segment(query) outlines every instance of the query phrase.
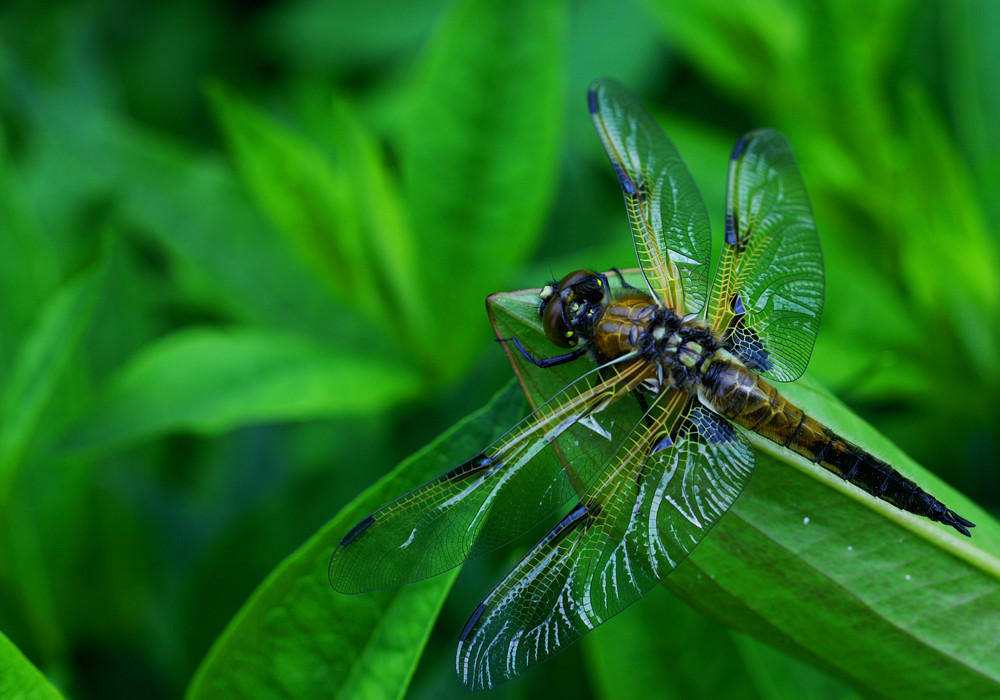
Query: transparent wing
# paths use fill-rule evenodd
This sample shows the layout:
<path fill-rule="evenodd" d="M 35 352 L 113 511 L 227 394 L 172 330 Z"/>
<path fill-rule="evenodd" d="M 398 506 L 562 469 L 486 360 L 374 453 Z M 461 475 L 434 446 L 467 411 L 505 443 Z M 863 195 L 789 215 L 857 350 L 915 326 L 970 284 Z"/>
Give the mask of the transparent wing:
<path fill-rule="evenodd" d="M 669 307 L 680 312 L 701 312 L 707 299 L 711 240 L 709 220 L 704 202 L 691 176 L 672 143 L 633 95 L 622 84 L 610 79 L 602 79 L 593 83 L 588 94 L 588 104 L 596 130 L 622 187 L 637 256 L 651 293 Z"/>
<path fill-rule="evenodd" d="M 713 329 L 723 335 L 727 348 L 754 370 L 776 381 L 790 381 L 799 377 L 806 369 L 819 327 L 824 297 L 824 278 L 822 254 L 809 199 L 790 146 L 780 133 L 772 129 L 752 131 L 738 141 L 731 157 L 728 184 L 725 240 L 713 287 L 709 316 Z"/>
<path fill-rule="evenodd" d="M 391 503 L 361 521 L 342 540 L 331 560 L 328 578 L 335 589 L 349 594 L 390 587 L 430 577 L 508 542 L 579 494 L 630 432 L 638 415 L 634 407 L 618 405 L 618 401 L 640 383 L 649 371 L 643 364 L 624 362 L 589 371 L 537 409 L 480 454 Z"/>
<path fill-rule="evenodd" d="M 456 664 L 460 679 L 471 691 L 491 688 L 550 658 L 641 597 L 685 558 L 736 500 L 752 473 L 755 454 L 744 436 L 723 419 L 700 405 L 691 406 L 685 395 L 671 391 L 650 412 L 578 505 L 540 541 L 479 606 L 460 635 Z"/>

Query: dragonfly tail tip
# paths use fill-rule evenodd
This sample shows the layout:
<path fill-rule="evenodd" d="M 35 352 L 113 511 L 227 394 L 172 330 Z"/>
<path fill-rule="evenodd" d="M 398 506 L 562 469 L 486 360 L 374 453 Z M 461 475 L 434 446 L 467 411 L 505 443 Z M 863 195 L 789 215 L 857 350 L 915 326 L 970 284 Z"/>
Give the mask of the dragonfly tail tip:
<path fill-rule="evenodd" d="M 968 528 L 976 527 L 974 523 L 958 515 L 953 511 L 949 509 L 942 514 L 941 522 L 951 526 L 959 532 L 964 535 L 971 538 L 971 534 Z"/>

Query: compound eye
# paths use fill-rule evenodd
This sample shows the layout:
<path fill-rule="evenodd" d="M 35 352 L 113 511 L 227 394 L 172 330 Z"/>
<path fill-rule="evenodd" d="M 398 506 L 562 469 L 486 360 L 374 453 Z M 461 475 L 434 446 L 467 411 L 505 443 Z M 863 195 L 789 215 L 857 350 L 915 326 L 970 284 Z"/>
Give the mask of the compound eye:
<path fill-rule="evenodd" d="M 567 348 L 573 347 L 577 342 L 567 326 L 563 313 L 563 300 L 557 296 L 549 301 L 544 310 L 542 317 L 545 334 L 550 341 L 558 347 Z"/>
<path fill-rule="evenodd" d="M 560 296 L 564 298 L 567 291 L 576 287 L 582 283 L 586 283 L 595 276 L 594 273 L 584 270 L 576 270 L 563 277 L 558 286 L 558 292 Z"/>

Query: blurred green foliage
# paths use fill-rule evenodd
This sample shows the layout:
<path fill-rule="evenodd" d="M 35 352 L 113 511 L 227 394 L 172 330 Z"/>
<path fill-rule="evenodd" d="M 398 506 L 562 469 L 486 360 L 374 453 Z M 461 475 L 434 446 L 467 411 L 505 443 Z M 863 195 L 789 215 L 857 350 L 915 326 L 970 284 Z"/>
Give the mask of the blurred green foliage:
<path fill-rule="evenodd" d="M 796 150 L 823 241 L 828 282 L 825 316 L 809 373 L 921 463 L 995 513 L 1000 509 L 1000 97 L 999 5 L 989 1 L 629 0 L 624 3 L 474 0 L 236 3 L 13 0 L 0 7 L 0 628 L 0 690 L 51 691 L 30 664 L 73 697 L 177 696 L 219 638 L 190 694 L 212 693 L 211 674 L 247 621 L 240 607 L 270 573 L 256 603 L 282 586 L 316 591 L 313 604 L 273 620 L 268 635 L 315 635 L 318 650 L 371 641 L 362 609 L 342 619 L 323 606 L 325 571 L 320 565 L 361 505 L 309 538 L 398 462 L 484 402 L 511 374 L 493 340 L 481 301 L 491 292 L 532 286 L 572 268 L 627 266 L 634 260 L 619 192 L 590 127 L 583 96 L 592 78 L 611 74 L 636 91 L 669 133 L 695 175 L 719 232 L 728 149 L 741 132 L 764 125 L 780 128 Z M 506 552 L 468 569 L 446 603 L 435 632 L 405 623 L 380 633 L 403 648 L 382 678 L 355 674 L 354 692 L 376 698 L 409 692 L 414 697 L 460 696 L 451 663 L 457 630 L 514 555 Z M 726 667 L 708 665 L 719 684 L 682 674 L 684 651 L 667 648 L 649 688 L 678 677 L 682 692 L 779 698 L 793 691 L 773 679 L 799 679 L 813 696 L 845 697 L 846 688 L 769 649 L 682 610 L 666 613 L 687 636 L 716 635 Z M 512 696 L 628 697 L 611 645 L 634 635 L 619 621 L 501 693 Z M 279 644 L 273 662 L 325 695 L 322 653 Z M 449 580 L 388 596 L 397 613 L 437 610 Z M 228 689 L 251 695 L 279 692 L 271 677 L 248 675 Z"/>

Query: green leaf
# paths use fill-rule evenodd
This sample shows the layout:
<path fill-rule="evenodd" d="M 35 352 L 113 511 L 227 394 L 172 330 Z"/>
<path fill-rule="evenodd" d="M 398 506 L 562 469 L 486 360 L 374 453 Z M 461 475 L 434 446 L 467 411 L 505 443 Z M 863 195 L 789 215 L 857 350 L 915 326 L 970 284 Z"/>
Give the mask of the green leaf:
<path fill-rule="evenodd" d="M 429 48 L 416 75 L 412 109 L 404 123 L 400 154 L 405 190 L 425 277 L 427 299 L 449 299 L 449 313 L 435 316 L 435 336 L 450 338 L 451 350 L 438 364 L 443 373 L 456 373 L 479 341 L 473 333 L 453 334 L 451 329 L 472 327 L 481 317 L 481 299 L 501 287 L 538 238 L 554 190 L 562 114 L 561 80 L 563 65 L 565 20 L 562 5 L 554 0 L 461 0 L 455 4 Z"/>
<path fill-rule="evenodd" d="M 328 83 L 330 75 L 354 75 L 373 66 L 383 66 L 390 57 L 409 61 L 413 51 L 434 27 L 442 11 L 448 4 L 447 0 L 383 0 L 377 3 L 330 3 L 319 0 L 306 1 L 277 7 L 268 13 L 268 21 L 258 29 L 267 36 L 263 43 L 297 68 Z"/>
<path fill-rule="evenodd" d="M 366 307 L 366 312 L 377 316 L 381 310 L 370 303 L 378 299 L 370 294 L 358 293 L 373 288 L 369 256 L 365 249 L 366 240 L 360 233 L 360 210 L 351 195 L 349 181 L 355 174 L 346 170 L 336 170 L 319 149 L 244 101 L 218 83 L 213 83 L 207 91 L 227 138 L 239 171 L 254 197 L 291 248 L 345 299 L 352 299 Z"/>
<path fill-rule="evenodd" d="M 111 379 L 97 407 L 61 441 L 64 448 L 88 448 L 132 442 L 175 430 L 190 430 L 214 435 L 240 426 L 260 422 L 309 419 L 374 413 L 417 394 L 421 380 L 414 372 L 390 362 L 343 347 L 331 349 L 301 337 L 255 328 L 220 330 L 204 328 L 179 331 L 145 347 Z"/>
<path fill-rule="evenodd" d="M 821 673 L 812 667 L 797 661 L 786 655 L 751 637 L 733 632 L 730 636 L 737 649 L 742 660 L 742 664 L 752 679 L 761 697 L 767 700 L 782 700 L 792 697 L 808 697 L 814 700 L 860 700 L 860 695 Z"/>
<path fill-rule="evenodd" d="M 28 699 L 37 700 L 44 698 L 62 698 L 63 696 L 48 680 L 21 652 L 4 634 L 0 633 L 0 697 L 12 700 Z"/>
<path fill-rule="evenodd" d="M 943 35 L 947 91 L 945 97 L 949 104 L 948 122 L 952 123 L 963 148 L 963 155 L 971 164 L 977 176 L 980 202 L 993 222 L 1000 220 L 1000 203 L 993 195 L 1000 185 L 1000 141 L 997 137 L 1000 120 L 1000 85 L 992 78 L 1000 68 L 1000 47 L 994 39 L 993 29 L 1000 21 L 1000 5 L 989 0 L 968 0 L 964 2 L 942 4 L 938 9 L 941 14 Z"/>
<path fill-rule="evenodd" d="M 734 633 L 700 615 L 676 597 L 662 590 L 654 590 L 627 612 L 605 623 L 598 633 L 585 637 L 589 673 L 604 697 L 616 700 L 690 698 L 746 699 L 755 697 L 778 700 L 795 697 L 842 699 L 853 695 L 848 689 L 812 668 L 745 635 Z M 630 668 L 628 683 L 623 683 L 621 668 Z"/>
<path fill-rule="evenodd" d="M 872 497 L 791 452 L 750 433 L 758 452 L 757 469 L 743 496 L 702 543 L 665 581 L 666 586 L 702 612 L 840 677 L 865 694 L 880 695 L 888 687 L 901 696 L 984 697 L 1000 692 L 1000 638 L 996 634 L 1000 601 L 1000 525 L 975 504 L 917 465 L 879 434 L 808 380 L 781 386 L 784 394 L 809 414 L 891 464 L 976 525 L 971 542 L 940 525 L 906 513 Z M 490 309 L 494 322 L 530 338 L 542 331 L 536 313 L 537 289 L 491 296 Z M 535 403 L 540 400 L 538 382 L 524 382 Z M 523 363 L 514 365 L 520 377 L 526 375 Z"/>
<path fill-rule="evenodd" d="M 103 278 L 103 264 L 99 264 L 60 287 L 41 308 L 37 319 L 22 341 L 9 376 L 5 380 L 0 398 L 0 511 L 4 510 L 11 489 L 40 429 L 47 411 L 56 399 L 60 382 L 73 359 L 77 354 L 99 299 Z"/>
<path fill-rule="evenodd" d="M 21 180 L 8 154 L 2 125 L 0 125 L 0 261 L 17 261 L 17 264 L 0 264 L 0 328 L 4 329 L 0 337 L 0 367 L 8 367 L 10 360 L 8 353 L 14 349 L 5 346 L 11 339 L 19 337 L 32 322 L 40 305 L 56 285 L 58 261 L 54 247 L 44 234 L 29 205 Z"/>
<path fill-rule="evenodd" d="M 376 336 L 362 332 L 357 321 L 342 311 L 330 313 L 339 304 L 330 287 L 286 245 L 249 205 L 229 166 L 219 160 L 198 156 L 195 152 L 98 108 L 92 101 L 64 95 L 44 97 L 32 105 L 34 121 L 40 125 L 61 172 L 72 171 L 75 186 L 89 185 L 97 192 L 113 192 L 115 207 L 129 229 L 136 229 L 155 238 L 177 269 L 179 281 L 194 289 L 199 300 L 244 319 L 320 338 L 344 341 L 347 335 L 355 335 L 358 343 L 378 341 Z"/>
<path fill-rule="evenodd" d="M 977 525 L 971 542 L 937 524 L 905 513 L 871 497 L 821 469 L 756 436 L 751 437 L 759 451 L 755 476 L 735 507 L 691 557 L 667 581 L 667 586 L 706 613 L 842 678 L 864 694 L 878 695 L 888 686 L 898 695 L 988 696 L 1000 691 L 1000 660 L 995 633 L 1000 605 L 1000 563 L 993 554 L 1000 544 L 1000 526 L 973 503 L 918 466 L 873 429 L 807 380 L 783 387 L 785 395 L 823 423 L 882 458 Z"/>
<path fill-rule="evenodd" d="M 616 700 L 707 698 L 743 700 L 755 696 L 745 668 L 729 633 L 722 627 L 707 620 L 675 597 L 662 590 L 654 590 L 623 614 L 618 615 L 584 638 L 588 672 L 603 697 Z M 629 668 L 628 683 L 623 683 L 622 668 Z"/>
<path fill-rule="evenodd" d="M 474 413 L 407 460 L 351 504 L 271 573 L 255 592 L 214 645 L 196 673 L 188 692 L 189 698 L 276 695 L 296 697 L 402 698 L 442 603 L 456 575 L 456 571 L 407 586 L 353 596 L 337 593 L 327 581 L 327 567 L 336 545 L 349 529 L 378 507 L 460 463 L 492 441 L 523 414 L 524 399 L 513 382 L 488 405 Z"/>
<path fill-rule="evenodd" d="M 710 75 L 733 91 L 748 91 L 761 80 L 760 70 L 771 76 L 776 71 L 783 72 L 788 58 L 801 48 L 805 29 L 802 14 L 793 4 L 772 0 L 763 2 L 712 0 L 702 2 L 680 1 L 669 3 L 645 2 L 648 9 L 673 42 L 694 56 L 698 64 Z"/>
<path fill-rule="evenodd" d="M 382 310 L 391 321 L 393 334 L 419 355 L 416 359 L 421 364 L 430 364 L 439 357 L 437 338 L 429 329 L 432 312 L 430 300 L 423 295 L 419 280 L 420 276 L 418 246 L 408 222 L 397 182 L 384 161 L 384 157 L 373 136 L 345 99 L 335 99 L 333 106 L 329 130 L 347 182 L 350 199 L 357 204 L 359 223 L 357 233 L 364 243 L 373 282 L 372 288 L 360 290 L 362 295 L 381 299 Z"/>
<path fill-rule="evenodd" d="M 940 120 L 924 91 L 914 87 L 906 93 L 907 143 L 920 145 L 905 147 L 900 170 L 908 174 L 907 187 L 900 187 L 894 198 L 902 224 L 897 231 L 906 238 L 899 243 L 901 265 L 910 298 L 932 316 L 952 325 L 952 332 L 972 366 L 973 375 L 994 386 L 1000 385 L 1000 282 L 996 272 L 1000 265 L 1000 250 L 987 228 L 968 174 Z"/>

